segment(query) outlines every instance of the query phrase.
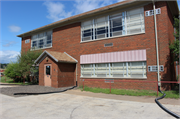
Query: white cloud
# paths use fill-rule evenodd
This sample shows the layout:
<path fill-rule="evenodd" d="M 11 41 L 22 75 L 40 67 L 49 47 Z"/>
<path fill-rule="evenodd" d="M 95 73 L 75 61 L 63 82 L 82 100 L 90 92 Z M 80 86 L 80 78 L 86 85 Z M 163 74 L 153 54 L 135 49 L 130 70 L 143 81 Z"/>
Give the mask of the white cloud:
<path fill-rule="evenodd" d="M 65 10 L 65 5 L 60 2 L 56 2 L 48 1 L 44 2 L 44 4 L 47 8 L 48 13 L 47 18 L 52 20 L 54 22 L 71 16 L 74 15 L 85 12 L 98 8 L 108 5 L 113 3 L 112 0 L 75 0 L 74 3 L 72 2 L 71 1 L 72 7 L 67 9 L 70 11 Z"/>
<path fill-rule="evenodd" d="M 17 57 L 20 53 L 20 52 L 9 50 L 5 51 L 0 51 L 0 63 L 5 63 L 16 62 L 17 61 Z"/>
<path fill-rule="evenodd" d="M 11 41 L 9 42 L 2 46 L 7 47 L 8 47 L 18 42 L 15 41 Z"/>
<path fill-rule="evenodd" d="M 22 29 L 18 26 L 12 25 L 10 26 L 9 27 L 10 31 L 13 32 L 18 32 Z"/>
<path fill-rule="evenodd" d="M 104 1 L 100 0 L 75 0 L 76 3 L 74 5 L 76 13 L 77 14 L 89 11 L 95 9 L 102 7 L 113 3 L 112 2 L 111 0 L 102 0 Z"/>
<path fill-rule="evenodd" d="M 71 12 L 67 12 L 63 9 L 65 9 L 65 7 L 62 3 L 58 2 L 54 2 L 47 1 L 43 3 L 45 4 L 44 5 L 47 7 L 48 13 L 48 14 L 47 18 L 51 19 L 53 22 L 56 21 L 69 17 L 72 15 L 72 12 L 70 11 Z"/>
<path fill-rule="evenodd" d="M 126 0 L 117 0 L 117 2 L 121 2 Z"/>

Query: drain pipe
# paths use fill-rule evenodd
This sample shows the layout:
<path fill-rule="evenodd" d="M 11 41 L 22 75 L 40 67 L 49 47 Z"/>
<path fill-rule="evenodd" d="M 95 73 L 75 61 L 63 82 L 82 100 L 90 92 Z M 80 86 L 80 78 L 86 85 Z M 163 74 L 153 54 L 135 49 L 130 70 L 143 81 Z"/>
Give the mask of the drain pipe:
<path fill-rule="evenodd" d="M 155 33 L 156 46 L 156 50 L 157 64 L 157 71 L 158 69 L 157 73 L 158 77 L 157 75 L 158 81 L 158 86 L 160 87 L 161 86 L 159 72 L 159 55 L 158 51 L 159 53 L 158 46 L 158 41 L 157 30 L 156 17 L 156 13 L 154 0 L 152 0 L 153 4 L 154 15 L 154 19 Z"/>
<path fill-rule="evenodd" d="M 76 65 L 76 88 L 77 86 L 77 68 L 78 70 L 77 66 L 77 62 Z"/>
<path fill-rule="evenodd" d="M 158 100 L 162 99 L 167 95 L 160 90 L 160 87 L 158 87 L 158 91 L 163 94 L 163 96 L 156 98 L 155 101 L 158 106 L 166 112 L 172 116 L 178 119 L 180 119 L 180 116 L 173 112 L 169 110 L 161 104 Z"/>

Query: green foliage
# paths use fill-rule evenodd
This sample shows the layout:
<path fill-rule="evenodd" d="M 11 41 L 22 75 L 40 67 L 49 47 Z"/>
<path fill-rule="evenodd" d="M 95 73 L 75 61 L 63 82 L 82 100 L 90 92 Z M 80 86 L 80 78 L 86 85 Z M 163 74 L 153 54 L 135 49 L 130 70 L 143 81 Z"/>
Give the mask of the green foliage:
<path fill-rule="evenodd" d="M 15 79 L 16 76 L 21 76 L 20 72 L 18 71 L 19 65 L 19 63 L 15 62 L 17 63 L 10 62 L 12 63 L 8 64 L 6 69 L 4 73 L 7 77 Z"/>
<path fill-rule="evenodd" d="M 169 47 L 173 54 L 174 61 L 179 61 L 179 40 L 174 41 L 173 43 L 171 43 Z"/>
<path fill-rule="evenodd" d="M 28 75 L 36 73 L 38 70 L 36 67 L 37 64 L 34 63 L 35 60 L 39 57 L 42 52 L 41 50 L 39 51 L 29 51 L 31 50 L 24 52 L 20 53 L 22 54 L 18 56 L 19 70 L 21 72 L 22 76 L 27 77 Z"/>
<path fill-rule="evenodd" d="M 174 33 L 175 38 L 179 40 L 179 19 L 178 18 L 174 18 L 174 26 L 176 31 L 175 35 Z"/>
<path fill-rule="evenodd" d="M 169 47 L 170 49 L 173 54 L 174 61 L 178 61 L 179 63 L 179 19 L 178 18 L 174 18 L 174 26 L 176 30 L 176 34 L 175 32 L 174 35 L 176 39 L 176 40 L 169 44 L 171 45 Z"/>
<path fill-rule="evenodd" d="M 29 82 L 31 83 L 25 83 L 18 81 L 20 82 L 15 82 L 14 84 L 14 80 L 10 79 L 12 78 L 6 77 L 4 76 L 3 78 L 2 76 L 0 82 L 5 83 L 9 83 L 15 85 L 13 84 L 22 85 L 30 85 L 34 83 Z"/>
<path fill-rule="evenodd" d="M 17 82 L 21 81 L 21 78 L 16 78 L 16 76 L 21 77 L 27 78 L 30 74 L 33 74 L 37 72 L 39 70 L 36 68 L 36 64 L 34 62 L 39 56 L 42 52 L 43 51 L 30 51 L 30 50 L 26 52 L 22 52 L 21 55 L 18 55 L 17 60 L 17 62 L 15 63 L 11 62 L 10 65 L 9 63 L 5 71 L 5 75 L 10 78 L 15 79 L 16 79 L 16 83 Z"/>

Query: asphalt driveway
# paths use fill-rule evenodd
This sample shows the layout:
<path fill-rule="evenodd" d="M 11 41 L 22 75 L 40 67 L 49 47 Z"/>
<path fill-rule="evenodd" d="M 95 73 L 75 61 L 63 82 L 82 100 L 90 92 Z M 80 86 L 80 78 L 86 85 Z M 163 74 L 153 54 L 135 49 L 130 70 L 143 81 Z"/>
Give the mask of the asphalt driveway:
<path fill-rule="evenodd" d="M 0 104 L 1 102 L 0 111 L 0 118 L 3 119 L 133 119 L 174 119 L 174 118 L 162 110 L 154 103 L 146 103 L 131 101 L 117 100 L 113 99 L 109 99 L 94 97 L 84 96 L 72 94 L 68 94 L 67 92 L 62 92 L 64 93 L 58 93 L 42 95 L 35 95 L 20 97 L 15 97 L 9 96 L 2 94 L 0 94 Z M 180 105 L 165 105 L 167 108 L 174 112 L 178 114 L 180 114 Z"/>
<path fill-rule="evenodd" d="M 25 94 L 28 93 L 29 95 L 34 94 L 38 94 L 37 95 L 39 94 L 48 93 L 54 93 L 61 92 L 65 90 L 71 89 L 73 87 L 68 87 L 58 88 L 48 87 L 37 85 L 18 85 L 4 84 L 0 84 L 0 93 L 1 93 L 5 95 L 16 97 L 29 96 L 27 95 L 23 95 Z M 18 95 L 13 95 L 16 93 L 24 93 L 24 94 Z"/>

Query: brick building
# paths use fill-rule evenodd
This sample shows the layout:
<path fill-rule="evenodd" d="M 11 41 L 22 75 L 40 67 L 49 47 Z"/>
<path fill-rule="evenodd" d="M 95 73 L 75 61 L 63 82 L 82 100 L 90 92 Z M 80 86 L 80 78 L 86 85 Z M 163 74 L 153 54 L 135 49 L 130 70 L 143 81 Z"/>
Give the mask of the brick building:
<path fill-rule="evenodd" d="M 105 80 L 103 79 L 138 81 L 157 81 L 157 68 L 156 45 L 155 33 L 157 33 L 159 61 L 161 76 L 161 80 L 166 81 L 174 81 L 176 73 L 174 64 L 172 64 L 173 60 L 169 48 L 169 43 L 175 39 L 173 35 L 174 31 L 173 24 L 173 17 L 178 17 L 179 11 L 177 4 L 177 1 L 156 1 L 155 4 L 157 32 L 155 32 L 155 25 L 153 5 L 152 1 L 141 1 L 131 0 L 117 3 L 87 12 L 64 19 L 33 30 L 19 35 L 17 36 L 22 38 L 22 51 L 25 51 L 29 49 L 34 50 L 43 49 L 44 51 L 40 57 L 36 61 L 39 65 L 39 85 L 58 87 L 73 86 L 77 84 L 80 85 L 83 79 L 88 79 Z M 147 85 L 141 84 L 140 87 L 137 83 L 125 82 L 119 82 L 118 85 L 121 85 L 121 88 L 130 89 L 149 89 L 153 90 L 157 85 L 152 83 Z M 87 85 L 97 87 L 106 87 L 106 82 L 94 82 L 86 82 Z M 170 89 L 171 85 L 165 84 L 160 85 L 166 89 Z"/>

